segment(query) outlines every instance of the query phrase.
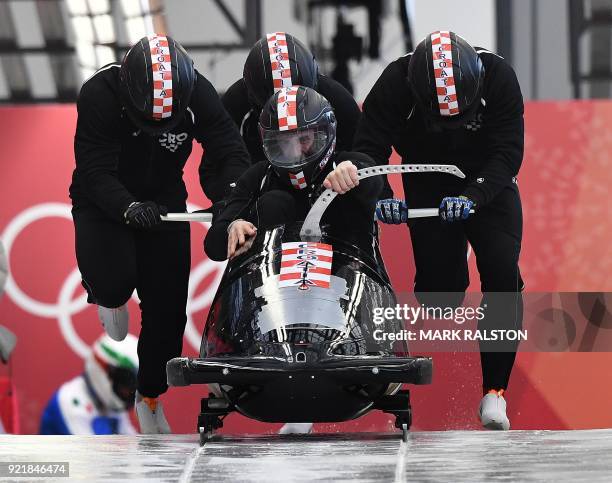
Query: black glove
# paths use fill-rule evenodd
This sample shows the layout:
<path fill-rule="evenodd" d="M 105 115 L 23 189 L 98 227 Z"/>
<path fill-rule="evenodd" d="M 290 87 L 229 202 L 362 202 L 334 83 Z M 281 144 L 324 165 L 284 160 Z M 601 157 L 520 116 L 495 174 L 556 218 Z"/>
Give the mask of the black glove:
<path fill-rule="evenodd" d="M 167 215 L 167 210 L 165 206 L 159 205 L 152 201 L 147 201 L 145 202 L 133 202 L 127 209 L 124 214 L 127 224 L 135 227 L 147 229 L 158 225 L 162 222 L 161 215 Z"/>

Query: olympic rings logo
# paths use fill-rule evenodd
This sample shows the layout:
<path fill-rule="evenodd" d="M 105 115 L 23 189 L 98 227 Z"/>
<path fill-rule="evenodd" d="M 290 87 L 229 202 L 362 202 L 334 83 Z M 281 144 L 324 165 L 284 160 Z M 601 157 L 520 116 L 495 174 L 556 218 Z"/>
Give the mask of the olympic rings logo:
<path fill-rule="evenodd" d="M 5 289 L 8 297 L 23 310 L 38 317 L 56 319 L 62 334 L 69 347 L 77 354 L 84 358 L 90 353 L 90 346 L 77 334 L 71 318 L 88 307 L 87 294 L 83 291 L 77 298 L 71 298 L 80 284 L 82 277 L 77 267 L 70 273 L 60 288 L 57 301 L 53 304 L 37 300 L 28 295 L 17 284 L 9 272 Z M 206 259 L 191 269 L 188 288 L 187 315 L 187 323 L 184 336 L 195 350 L 199 350 L 201 336 L 194 323 L 193 314 L 207 308 L 211 304 L 224 271 L 226 262 L 219 263 Z M 6 255 L 10 265 L 10 253 L 17 236 L 32 223 L 47 218 L 64 218 L 72 222 L 71 205 L 64 203 L 50 203 L 37 204 L 22 211 L 7 225 L 0 237 L 5 245 Z M 201 282 L 214 272 L 214 280 L 196 297 L 195 290 Z M 197 210 L 201 207 L 188 203 L 188 211 Z M 135 291 L 131 298 L 139 302 Z M 210 223 L 201 223 L 208 229 Z"/>

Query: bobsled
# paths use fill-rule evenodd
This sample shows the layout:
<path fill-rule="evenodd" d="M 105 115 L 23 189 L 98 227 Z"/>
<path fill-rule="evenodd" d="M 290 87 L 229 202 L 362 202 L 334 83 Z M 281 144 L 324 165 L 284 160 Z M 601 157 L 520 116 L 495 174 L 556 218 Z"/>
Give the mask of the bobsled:
<path fill-rule="evenodd" d="M 366 253 L 356 245 L 328 234 L 319 221 L 336 194 L 327 189 L 315 202 L 304 222 L 279 226 L 258 233 L 250 249 L 229 261 L 208 313 L 197 358 L 178 357 L 167 363 L 167 379 L 170 386 L 208 384 L 212 392 L 202 400 L 197 425 L 202 445 L 222 426 L 222 419 L 233 411 L 262 422 L 341 422 L 358 418 L 373 410 L 380 410 L 395 416 L 395 425 L 406 439 L 412 420 L 409 390 L 403 388 L 405 384 L 421 385 L 430 383 L 432 378 L 432 360 L 427 357 L 411 356 L 406 341 L 392 341 L 376 336 L 381 333 L 401 332 L 403 320 L 391 318 L 377 319 L 373 310 L 396 306 L 396 299 L 379 249 L 377 237 L 373 237 L 372 250 Z M 359 169 L 359 178 L 388 173 L 438 171 L 461 176 L 461 172 L 452 165 L 401 165 Z M 409 211 L 409 217 L 437 215 L 437 209 Z"/>

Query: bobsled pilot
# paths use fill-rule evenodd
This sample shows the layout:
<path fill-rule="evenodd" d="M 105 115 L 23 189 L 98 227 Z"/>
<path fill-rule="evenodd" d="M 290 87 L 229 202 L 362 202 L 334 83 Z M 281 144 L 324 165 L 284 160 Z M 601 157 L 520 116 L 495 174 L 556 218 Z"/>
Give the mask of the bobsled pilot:
<path fill-rule="evenodd" d="M 485 317 L 479 323 L 479 329 L 519 329 L 522 322 L 522 280 L 518 264 L 522 237 L 522 211 L 517 179 L 523 156 L 524 133 L 523 102 L 520 87 L 512 67 L 501 57 L 485 49 L 474 47 L 454 32 L 443 31 L 430 34 L 410 53 L 389 64 L 364 101 L 362 118 L 355 139 L 355 149 L 372 157 L 379 164 L 387 163 L 393 147 L 405 163 L 456 164 L 467 176 L 466 180 L 430 173 L 403 179 L 406 201 L 392 198 L 380 201 L 376 210 L 378 219 L 385 223 L 405 223 L 408 208 L 439 206 L 439 218 L 419 218 L 408 221 L 416 269 L 414 290 L 421 302 L 439 304 L 432 292 L 453 293 L 445 299 L 451 304 L 460 303 L 468 284 L 467 243 L 473 248 L 480 277 Z M 515 359 L 516 346 L 480 343 L 483 393 L 478 412 L 482 425 L 490 429 L 508 430 L 510 425 L 506 412 L 505 394 Z"/>
<path fill-rule="evenodd" d="M 264 231 L 274 226 L 304 220 L 312 204 L 325 187 L 340 194 L 323 216 L 322 225 L 328 225 L 328 234 L 337 236 L 360 247 L 367 253 L 372 252 L 373 219 L 376 200 L 383 183 L 378 176 L 359 182 L 356 170 L 374 165 L 370 156 L 352 152 L 336 152 L 336 119 L 332 107 L 322 95 L 307 87 L 297 86 L 279 90 L 265 105 L 260 116 L 259 125 L 266 160 L 254 165 L 240 177 L 223 211 L 214 222 L 205 239 L 205 251 L 212 260 L 232 259 L 249 249 L 258 231 Z"/>
<path fill-rule="evenodd" d="M 85 361 L 85 370 L 82 374 L 63 384 L 53 395 L 43 412 L 39 434 L 70 435 L 135 434 L 136 432 L 130 421 L 129 410 L 134 406 L 138 365 L 136 337 L 130 334 L 121 342 L 114 341 L 106 334 L 97 339 Z"/>
<path fill-rule="evenodd" d="M 199 141 L 210 156 L 200 163 L 200 183 L 205 194 L 215 204 L 228 194 L 232 184 L 250 166 L 248 153 L 236 127 L 223 107 L 214 86 L 195 69 L 192 59 L 178 42 L 167 36 L 155 35 L 139 40 L 127 53 L 121 63 L 113 63 L 102 68 L 83 84 L 77 102 L 78 115 L 74 143 L 76 164 L 70 189 L 75 230 L 77 263 L 88 295 L 88 302 L 97 305 L 100 318 L 107 333 L 115 340 L 122 340 L 128 332 L 127 303 L 135 288 L 140 298 L 141 324 L 138 351 L 140 363 L 136 409 L 142 433 L 170 433 L 159 396 L 167 391 L 166 362 L 181 354 L 186 318 L 186 309 L 190 262 L 190 231 L 187 223 L 162 223 L 161 217 L 166 211 L 185 212 L 187 193 L 183 177 L 183 168 L 192 150 L 193 140 Z"/>
<path fill-rule="evenodd" d="M 338 151 L 352 151 L 355 132 L 361 115 L 359 107 L 350 92 L 337 81 L 321 73 L 317 62 L 311 51 L 296 37 L 286 32 L 271 32 L 256 42 L 250 51 L 244 64 L 243 77 L 230 86 L 222 97 L 222 103 L 239 129 L 250 155 L 253 164 L 266 159 L 260 136 L 260 118 L 264 106 L 270 97 L 282 87 L 301 86 L 308 87 L 315 90 L 327 100 L 333 109 L 336 120 L 336 147 Z M 392 196 L 392 190 L 384 178 L 384 184 L 380 196 L 387 198 Z"/>
<path fill-rule="evenodd" d="M 279 90 L 265 105 L 260 115 L 259 126 L 266 160 L 253 165 L 238 181 L 225 208 L 213 224 L 205 239 L 205 251 L 212 260 L 231 259 L 247 251 L 258 233 L 278 225 L 304 220 L 312 204 L 325 187 L 340 193 L 323 216 L 322 224 L 327 226 L 328 233 L 358 246 L 366 253 L 372 252 L 373 219 L 376 202 L 383 183 L 378 176 L 359 182 L 356 170 L 374 165 L 368 156 L 352 152 L 336 152 L 336 119 L 332 107 L 322 95 L 307 87 L 292 87 Z M 280 433 L 308 432 L 313 426 L 309 423 L 284 425 Z"/>

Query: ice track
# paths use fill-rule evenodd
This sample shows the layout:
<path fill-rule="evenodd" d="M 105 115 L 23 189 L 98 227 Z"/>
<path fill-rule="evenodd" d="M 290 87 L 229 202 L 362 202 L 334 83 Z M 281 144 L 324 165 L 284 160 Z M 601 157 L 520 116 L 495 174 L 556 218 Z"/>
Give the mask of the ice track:
<path fill-rule="evenodd" d="M 44 436 L 0 436 L 0 462 L 51 461 L 69 461 L 71 477 L 54 480 L 119 481 L 131 480 L 150 481 L 280 481 L 599 481 L 609 482 L 612 474 L 612 430 L 589 430 L 585 431 L 515 431 L 500 433 L 472 431 L 412 432 L 407 443 L 402 443 L 399 435 L 363 434 L 284 436 L 219 437 L 199 448 L 197 435 L 84 437 Z M 27 480 L 43 482 L 43 477 Z"/>

